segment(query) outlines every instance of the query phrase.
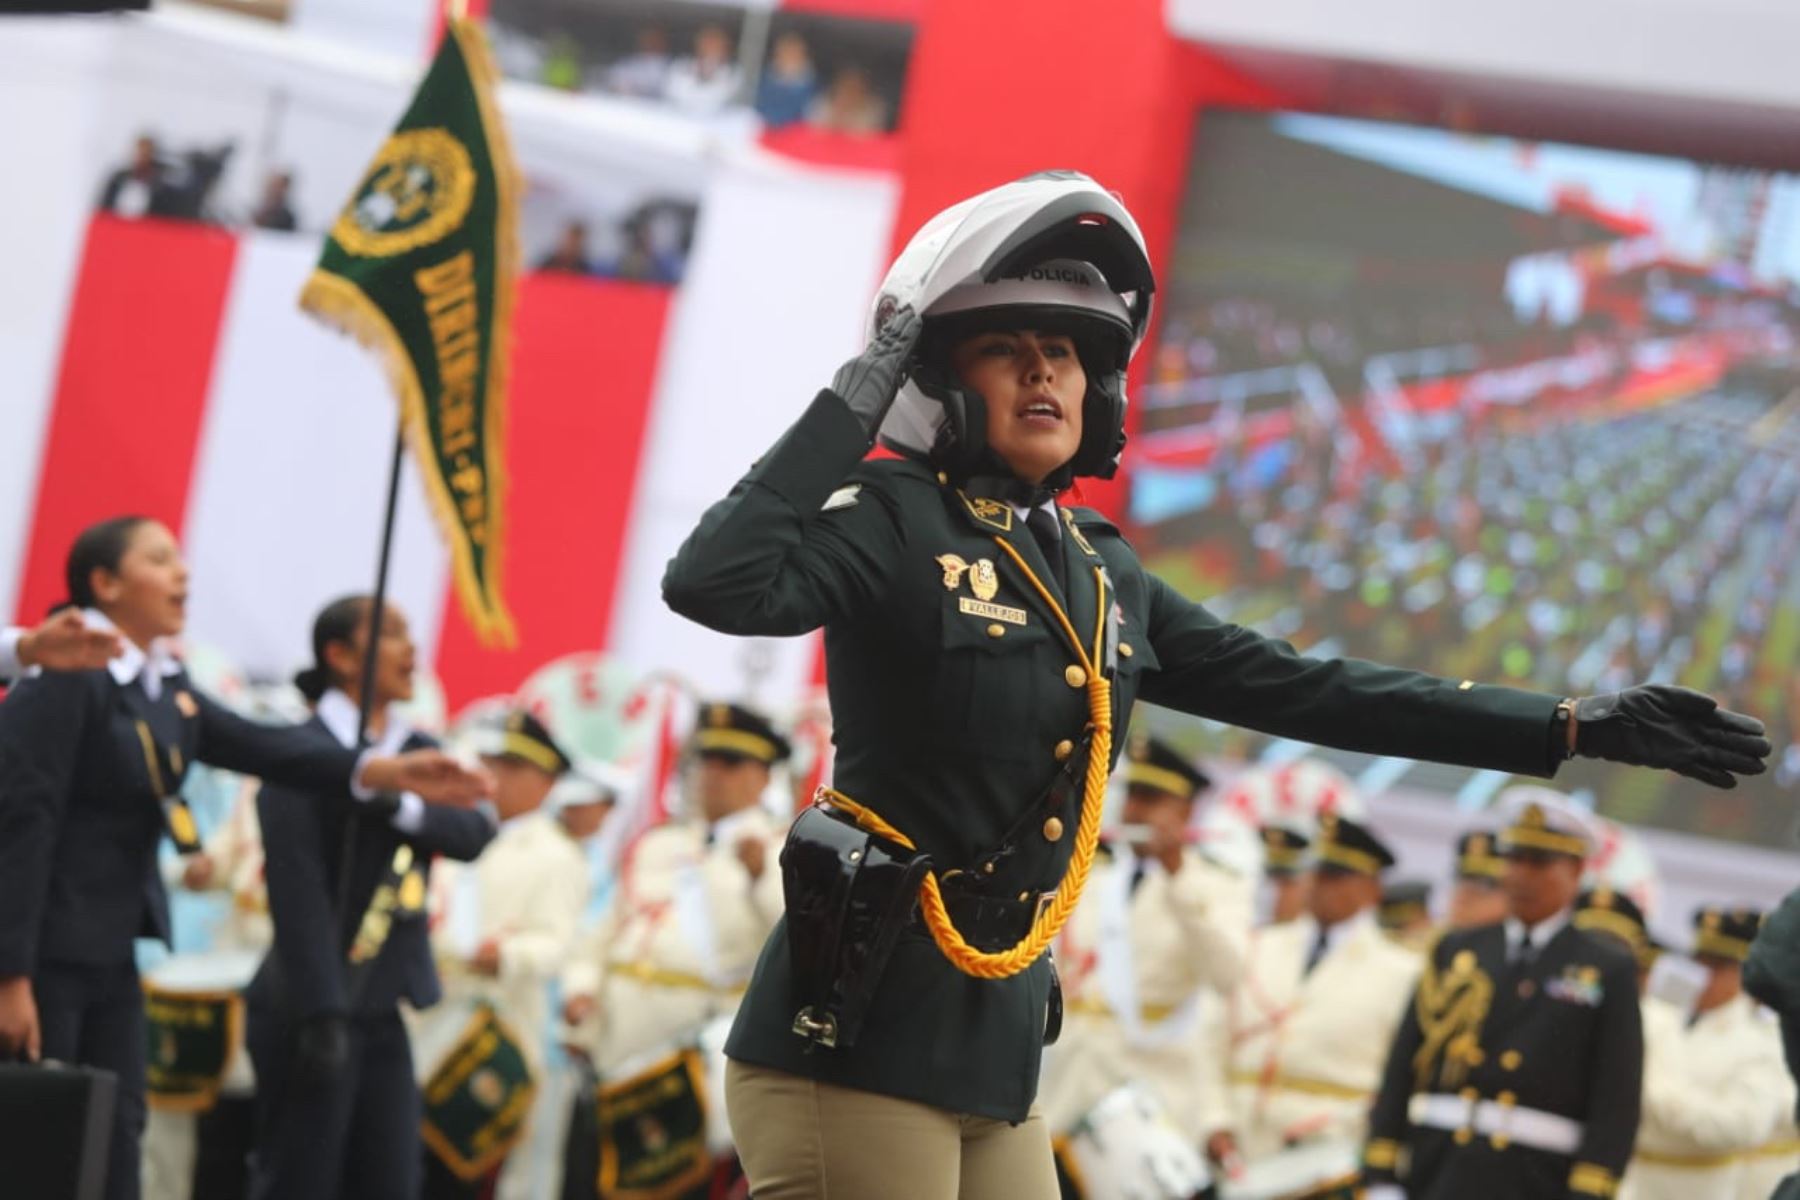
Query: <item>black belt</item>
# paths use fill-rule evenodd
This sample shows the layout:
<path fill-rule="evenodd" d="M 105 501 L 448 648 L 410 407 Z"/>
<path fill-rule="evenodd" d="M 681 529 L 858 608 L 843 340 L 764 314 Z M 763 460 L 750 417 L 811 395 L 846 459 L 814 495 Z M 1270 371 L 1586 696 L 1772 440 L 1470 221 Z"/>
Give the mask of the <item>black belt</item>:
<path fill-rule="evenodd" d="M 940 890 L 953 925 L 967 943 L 983 953 L 997 953 L 1009 950 L 1028 936 L 1038 911 L 1052 893 L 1028 892 L 1020 896 L 987 896 L 964 884 L 966 873 L 954 872 L 940 879 Z M 910 913 L 909 929 L 930 936 L 920 906 L 914 905 Z"/>

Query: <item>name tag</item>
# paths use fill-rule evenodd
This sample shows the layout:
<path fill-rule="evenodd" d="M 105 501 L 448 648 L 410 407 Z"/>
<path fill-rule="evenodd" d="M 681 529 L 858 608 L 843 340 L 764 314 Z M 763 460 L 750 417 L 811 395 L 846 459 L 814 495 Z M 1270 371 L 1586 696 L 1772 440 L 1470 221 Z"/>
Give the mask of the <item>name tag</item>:
<path fill-rule="evenodd" d="M 1022 626 L 1027 623 L 1027 612 L 1023 609 L 966 597 L 961 597 L 959 601 L 959 609 L 962 613 Z"/>

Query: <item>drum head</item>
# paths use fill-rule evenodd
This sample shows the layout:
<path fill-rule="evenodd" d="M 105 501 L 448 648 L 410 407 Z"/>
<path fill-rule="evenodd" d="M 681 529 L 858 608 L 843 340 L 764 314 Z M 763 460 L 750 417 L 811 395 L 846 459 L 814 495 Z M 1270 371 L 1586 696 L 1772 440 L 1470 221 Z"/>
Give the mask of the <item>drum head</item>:
<path fill-rule="evenodd" d="M 1185 1200 L 1208 1187 L 1209 1174 L 1199 1150 L 1174 1125 L 1155 1096 L 1146 1089 L 1132 1083 L 1109 1093 L 1079 1122 L 1068 1138 L 1068 1159 L 1085 1200 Z"/>

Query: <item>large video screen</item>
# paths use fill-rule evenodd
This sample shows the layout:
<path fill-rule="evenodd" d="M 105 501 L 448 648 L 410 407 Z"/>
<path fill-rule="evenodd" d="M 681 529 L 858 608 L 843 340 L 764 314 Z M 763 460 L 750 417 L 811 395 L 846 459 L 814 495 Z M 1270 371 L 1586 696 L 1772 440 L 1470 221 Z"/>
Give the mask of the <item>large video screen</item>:
<path fill-rule="evenodd" d="M 1800 178 L 1668 158 L 1318 116 L 1204 112 L 1147 380 L 1133 396 L 1142 421 L 1132 447 L 1131 517 L 1150 567 L 1222 615 L 1318 652 L 1393 662 L 1451 676 L 1580 696 L 1645 681 L 1681 682 L 1764 718 L 1777 749 L 1770 773 L 1728 794 L 1670 776 L 1578 760 L 1563 769 L 1558 786 L 1591 790 L 1601 811 L 1617 819 L 1775 845 L 1790 845 L 1800 791 L 1800 213 Z M 1499 781 L 1400 766 L 1382 778 L 1472 796 Z"/>

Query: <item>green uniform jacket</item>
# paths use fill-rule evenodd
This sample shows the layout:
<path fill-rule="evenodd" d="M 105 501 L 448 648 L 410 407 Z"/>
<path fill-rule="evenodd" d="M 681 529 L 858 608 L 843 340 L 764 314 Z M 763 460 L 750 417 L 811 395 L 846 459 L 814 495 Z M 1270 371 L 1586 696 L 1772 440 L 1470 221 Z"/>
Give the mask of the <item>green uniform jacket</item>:
<path fill-rule="evenodd" d="M 1602 935 L 1565 925 L 1526 967 L 1509 968 L 1504 924 L 1447 933 L 1435 946 L 1422 982 L 1399 1024 L 1372 1113 L 1370 1139 L 1365 1152 L 1365 1180 L 1372 1183 L 1403 1179 L 1411 1200 L 1572 1200 L 1612 1197 L 1631 1155 L 1640 1117 L 1644 1045 L 1636 963 L 1630 954 Z M 1583 1132 L 1574 1153 L 1565 1155 L 1496 1138 L 1414 1125 L 1409 1112 L 1413 1095 L 1453 1094 L 1547 1112 L 1579 1123 Z"/>
<path fill-rule="evenodd" d="M 824 626 L 836 755 L 834 785 L 908 834 L 941 870 L 971 866 L 1039 803 L 1059 766 L 1059 745 L 1078 742 L 1088 721 L 1087 694 L 1071 669 L 1076 660 L 1051 612 L 996 541 L 1007 541 L 1051 588 L 1056 588 L 1034 538 L 1006 505 L 961 493 L 924 464 L 902 460 L 862 461 L 869 442 L 839 398 L 826 391 L 724 500 L 710 508 L 667 569 L 663 592 L 672 609 L 718 631 L 744 635 L 799 635 Z M 1557 697 L 1465 683 L 1350 660 L 1322 661 L 1215 617 L 1145 571 L 1117 529 L 1091 510 L 1063 510 L 1068 614 L 1085 641 L 1099 620 L 1094 567 L 1104 566 L 1119 648 L 1114 686 L 1115 757 L 1132 703 L 1138 699 L 1304 741 L 1536 775 L 1550 773 L 1549 727 Z M 894 953 L 857 1045 L 848 1050 L 813 1049 L 790 1029 L 798 1007 L 791 993 L 785 928 L 778 925 L 765 948 L 726 1050 L 735 1059 L 969 1114 L 1021 1122 L 1035 1097 L 1049 984 L 1046 962 L 1005 981 L 980 981 L 958 973 L 923 932 L 905 934 Z M 1001 894 L 1054 889 L 1069 860 L 1078 813 L 1045 810 L 992 876 Z"/>

